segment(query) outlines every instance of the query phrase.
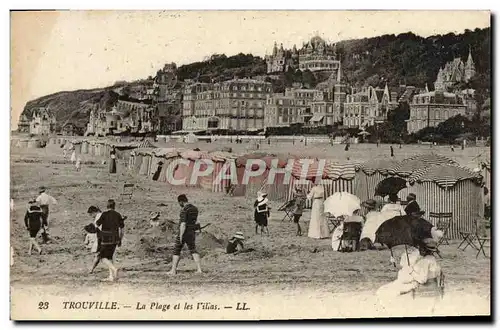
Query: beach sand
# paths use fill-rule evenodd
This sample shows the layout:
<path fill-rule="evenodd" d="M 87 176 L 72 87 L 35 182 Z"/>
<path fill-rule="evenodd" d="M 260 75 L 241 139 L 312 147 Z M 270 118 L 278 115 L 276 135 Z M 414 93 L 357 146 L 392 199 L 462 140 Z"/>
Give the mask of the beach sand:
<path fill-rule="evenodd" d="M 222 310 L 219 314 L 200 314 L 199 319 L 228 317 L 233 319 L 260 318 L 361 317 L 404 315 L 402 311 L 389 311 L 377 302 L 374 293 L 380 286 L 395 279 L 397 273 L 389 261 L 390 251 L 371 251 L 355 253 L 332 252 L 330 239 L 316 240 L 306 237 L 296 237 L 294 223 L 281 221 L 283 214 L 272 212 L 269 225 L 270 235 L 254 235 L 253 200 L 242 197 L 231 197 L 194 188 L 174 187 L 142 177 L 132 177 L 124 169 L 124 163 L 118 162 L 118 174 L 109 174 L 106 166 L 86 155 L 82 155 L 84 163 L 81 172 L 76 172 L 74 166 L 63 160 L 61 149 L 53 144 L 41 149 L 11 149 L 11 245 L 13 249 L 13 264 L 11 268 L 12 318 L 30 317 L 30 311 L 23 309 L 23 298 L 41 299 L 50 295 L 54 300 L 93 296 L 99 291 L 102 299 L 117 297 L 132 304 L 136 299 L 151 302 L 162 297 L 172 300 L 203 301 L 209 299 L 221 303 L 244 301 L 254 304 L 250 312 Z M 446 275 L 447 294 L 436 314 L 456 315 L 490 314 L 490 259 L 479 256 L 470 248 L 465 251 L 456 250 L 459 242 L 451 242 L 450 246 L 441 246 L 443 259 L 439 261 Z M 117 210 L 127 217 L 124 242 L 115 255 L 122 276 L 116 284 L 101 284 L 98 280 L 107 276 L 107 271 L 101 264 L 95 274 L 87 275 L 93 257 L 83 246 L 84 226 L 93 220 L 85 212 L 92 204 L 103 208 L 110 197 L 117 201 Z M 205 275 L 194 275 L 195 265 L 184 250 L 177 277 L 171 278 L 165 274 L 170 268 L 175 228 L 150 228 L 149 212 L 161 211 L 161 220 L 178 221 L 179 207 L 175 196 L 184 192 L 200 211 L 199 221 L 203 224 L 212 223 L 197 239 Z M 27 256 L 28 234 L 24 227 L 23 219 L 28 199 L 36 194 L 40 185 L 48 186 L 48 193 L 59 200 L 50 213 L 52 243 L 42 246 L 44 253 L 40 256 Z M 282 143 L 278 146 L 265 144 L 258 150 L 338 159 L 342 161 L 348 156 L 355 161 L 389 156 L 389 145 L 351 145 L 351 150 L 346 153 L 341 145 L 311 145 L 306 148 L 301 144 Z M 400 159 L 419 153 L 432 151 L 451 157 L 463 165 L 473 168 L 479 166 L 473 158 L 482 153 L 489 156 L 489 148 L 472 147 L 452 152 L 449 147 L 403 146 L 394 145 L 396 157 Z M 256 250 L 240 255 L 226 255 L 223 251 L 227 239 L 238 230 L 246 236 L 245 246 Z M 119 196 L 124 182 L 137 184 L 132 200 Z M 190 145 L 176 144 L 185 148 L 219 149 L 227 143 L 199 143 Z M 140 319 L 146 316 L 121 310 L 118 314 L 106 314 L 105 318 L 125 318 Z M 166 312 L 156 317 L 169 319 L 190 318 L 187 314 Z M 303 231 L 307 231 L 310 214 L 307 210 L 302 219 Z M 250 144 L 232 145 L 234 151 L 250 150 Z M 400 256 L 404 248 L 395 248 L 395 255 Z M 274 210 L 280 205 L 271 203 Z M 32 284 L 36 275 L 37 285 Z M 83 318 L 93 316 L 86 313 Z"/>

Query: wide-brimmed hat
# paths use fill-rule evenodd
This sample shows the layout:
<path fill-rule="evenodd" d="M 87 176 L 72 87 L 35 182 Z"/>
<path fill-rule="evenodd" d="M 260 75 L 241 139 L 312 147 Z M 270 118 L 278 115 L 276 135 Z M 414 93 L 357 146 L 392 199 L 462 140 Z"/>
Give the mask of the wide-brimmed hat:
<path fill-rule="evenodd" d="M 240 232 L 236 232 L 233 236 L 232 238 L 235 239 L 245 240 L 244 235 Z"/>
<path fill-rule="evenodd" d="M 362 204 L 362 206 L 369 208 L 374 208 L 372 209 L 376 208 L 377 202 L 373 199 L 369 199 L 365 201 Z"/>
<path fill-rule="evenodd" d="M 267 193 L 260 191 L 257 193 L 257 197 L 260 198 L 262 198 L 267 197 Z"/>
<path fill-rule="evenodd" d="M 155 220 L 160 216 L 160 212 L 151 212 L 149 216 L 150 216 L 150 220 Z"/>
<path fill-rule="evenodd" d="M 421 247 L 424 248 L 429 251 L 433 252 L 437 251 L 437 243 L 434 239 L 430 238 L 426 238 L 422 240 L 422 242 Z"/>
<path fill-rule="evenodd" d="M 46 191 L 46 187 L 45 186 L 41 186 L 39 189 L 39 192 L 42 193 Z"/>

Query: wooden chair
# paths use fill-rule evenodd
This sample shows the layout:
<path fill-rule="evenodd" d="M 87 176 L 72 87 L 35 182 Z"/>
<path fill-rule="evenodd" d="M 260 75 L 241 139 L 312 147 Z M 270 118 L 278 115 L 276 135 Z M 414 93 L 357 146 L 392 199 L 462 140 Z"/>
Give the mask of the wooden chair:
<path fill-rule="evenodd" d="M 448 233 L 452 218 L 452 212 L 430 212 L 429 214 L 429 218 L 435 221 L 430 221 L 436 224 L 436 228 L 441 231 L 443 232 L 443 236 L 437 243 L 438 248 L 440 244 L 444 244 L 449 245 L 448 237 Z"/>
<path fill-rule="evenodd" d="M 135 185 L 130 183 L 125 183 L 123 186 L 122 192 L 121 192 L 120 196 L 128 196 L 129 199 L 131 199 L 133 195 L 133 190 L 134 192 Z"/>

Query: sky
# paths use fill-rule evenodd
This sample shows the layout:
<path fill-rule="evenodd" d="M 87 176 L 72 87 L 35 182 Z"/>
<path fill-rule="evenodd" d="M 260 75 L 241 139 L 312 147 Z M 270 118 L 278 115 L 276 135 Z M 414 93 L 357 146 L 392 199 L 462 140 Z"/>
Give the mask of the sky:
<path fill-rule="evenodd" d="M 61 11 L 30 12 L 11 12 L 11 129 L 15 129 L 20 115 L 27 101 L 56 92 L 109 86 L 119 80 L 133 80 L 153 76 L 165 63 L 174 62 L 180 65 L 202 60 L 206 57 L 216 53 L 230 56 L 241 52 L 261 56 L 271 52 L 274 42 L 283 43 L 285 48 L 298 47 L 315 35 L 319 35 L 329 42 L 391 34 L 411 32 L 424 37 L 437 34 L 461 33 L 466 29 L 484 28 L 490 26 L 490 13 L 486 11 L 315 11 Z"/>

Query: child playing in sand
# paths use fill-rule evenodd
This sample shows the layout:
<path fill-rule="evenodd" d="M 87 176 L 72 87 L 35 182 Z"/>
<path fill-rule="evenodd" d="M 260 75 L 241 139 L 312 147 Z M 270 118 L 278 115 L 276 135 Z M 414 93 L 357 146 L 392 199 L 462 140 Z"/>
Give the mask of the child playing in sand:
<path fill-rule="evenodd" d="M 244 248 L 243 244 L 243 240 L 245 239 L 242 233 L 240 232 L 236 232 L 229 241 L 226 247 L 226 253 L 229 254 L 234 254 L 238 252 L 241 252 Z"/>

